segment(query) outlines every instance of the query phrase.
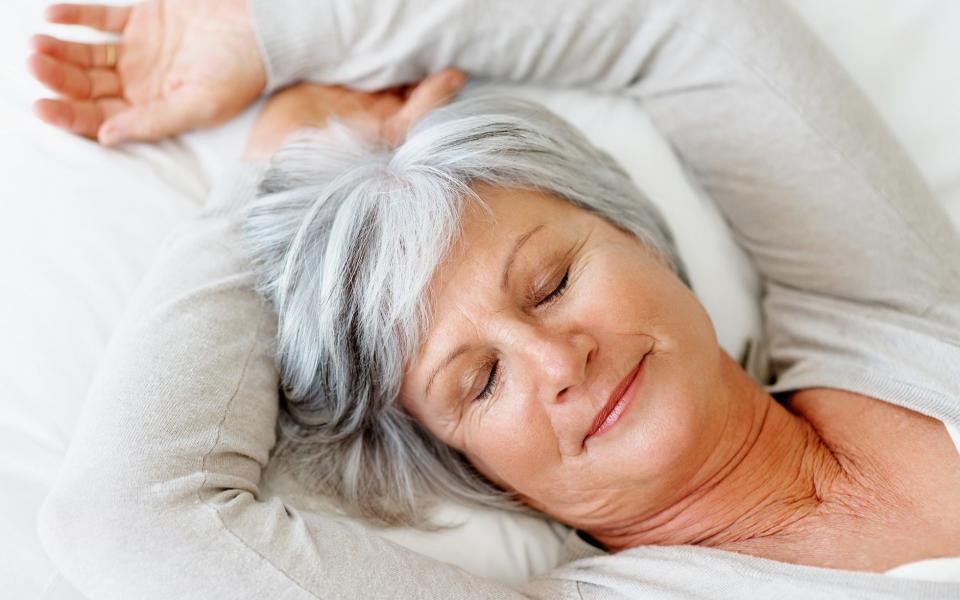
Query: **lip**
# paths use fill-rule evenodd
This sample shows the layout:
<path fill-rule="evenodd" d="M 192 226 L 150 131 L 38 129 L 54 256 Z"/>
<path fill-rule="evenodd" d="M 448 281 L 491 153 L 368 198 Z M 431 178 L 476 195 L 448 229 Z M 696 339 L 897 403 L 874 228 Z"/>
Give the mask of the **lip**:
<path fill-rule="evenodd" d="M 612 391 L 606 404 L 596 417 L 590 430 L 584 440 L 602 434 L 614 426 L 622 416 L 634 394 L 638 381 L 641 377 L 643 364 L 647 355 L 645 354 L 638 364 L 630 371 Z"/>

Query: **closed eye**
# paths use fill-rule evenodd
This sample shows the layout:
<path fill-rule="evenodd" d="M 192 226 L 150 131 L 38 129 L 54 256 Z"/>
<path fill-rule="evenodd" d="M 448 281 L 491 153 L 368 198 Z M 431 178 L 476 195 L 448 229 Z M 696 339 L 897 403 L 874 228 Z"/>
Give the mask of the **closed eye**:
<path fill-rule="evenodd" d="M 480 401 L 488 399 L 492 395 L 497 383 L 499 372 L 499 361 L 495 361 L 490 368 L 490 373 L 488 377 L 488 380 L 485 386 L 475 399 L 475 401 Z"/>
<path fill-rule="evenodd" d="M 569 275 L 569 269 L 564 275 L 555 289 L 537 303 L 538 307 L 552 303 L 561 297 L 565 291 L 567 286 Z"/>

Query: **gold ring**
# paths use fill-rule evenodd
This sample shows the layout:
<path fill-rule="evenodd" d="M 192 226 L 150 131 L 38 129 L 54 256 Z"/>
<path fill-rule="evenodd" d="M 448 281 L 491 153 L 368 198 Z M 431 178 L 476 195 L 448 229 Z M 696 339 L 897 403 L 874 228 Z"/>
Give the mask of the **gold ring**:
<path fill-rule="evenodd" d="M 115 67 L 117 59 L 117 46 L 113 44 L 109 44 L 105 46 L 106 54 L 106 67 L 111 68 Z"/>

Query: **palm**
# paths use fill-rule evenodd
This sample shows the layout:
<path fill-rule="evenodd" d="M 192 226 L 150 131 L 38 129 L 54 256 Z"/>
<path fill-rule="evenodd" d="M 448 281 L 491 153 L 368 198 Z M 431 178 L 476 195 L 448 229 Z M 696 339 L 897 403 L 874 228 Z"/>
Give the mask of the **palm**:
<path fill-rule="evenodd" d="M 45 120 L 70 131 L 109 142 L 117 141 L 111 130 L 122 139 L 153 140 L 201 126 L 212 125 L 234 116 L 263 90 L 265 76 L 244 0 L 221 2 L 197 2 L 193 0 L 154 0 L 129 7 L 53 6 L 47 16 L 55 22 L 90 26 L 122 35 L 116 66 L 110 65 L 105 45 L 75 44 L 40 35 L 33 39 L 38 53 L 31 57 L 31 68 L 38 79 L 63 97 L 38 102 L 37 114 Z"/>

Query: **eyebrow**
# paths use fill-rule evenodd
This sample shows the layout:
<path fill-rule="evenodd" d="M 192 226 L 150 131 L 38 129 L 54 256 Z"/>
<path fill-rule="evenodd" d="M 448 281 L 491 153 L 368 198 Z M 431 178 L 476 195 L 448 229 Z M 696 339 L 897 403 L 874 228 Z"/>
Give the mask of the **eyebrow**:
<path fill-rule="evenodd" d="M 540 224 L 517 237 L 505 261 L 501 283 L 501 290 L 505 292 L 509 286 L 509 276 L 514 262 L 522 246 L 535 234 L 544 228 L 544 224 Z M 461 355 L 469 350 L 470 346 L 467 344 L 461 344 L 445 358 L 437 368 L 431 375 L 425 389 L 425 394 L 429 396 L 430 389 L 436 377 L 452 362 Z"/>
<path fill-rule="evenodd" d="M 504 266 L 501 284 L 501 290 L 505 292 L 508 288 L 509 282 L 509 275 L 516 257 L 521 247 L 536 233 L 543 229 L 544 225 L 542 224 L 533 228 L 520 236 L 516 239 L 512 248 L 508 256 Z"/>

